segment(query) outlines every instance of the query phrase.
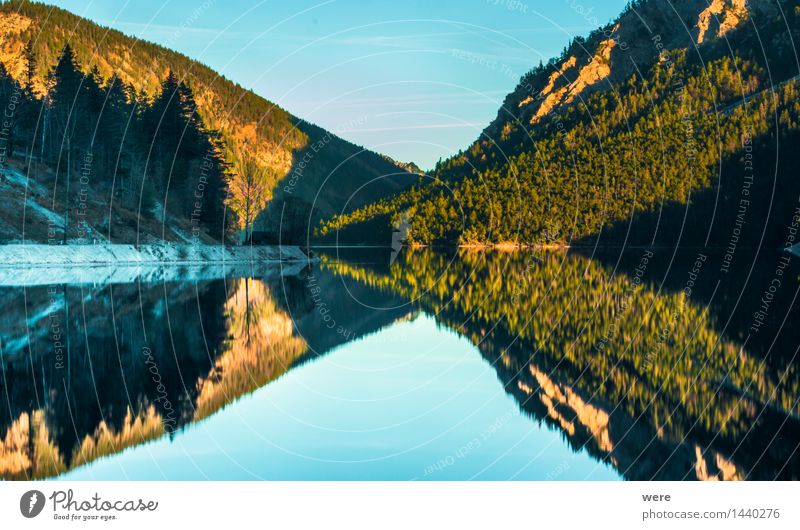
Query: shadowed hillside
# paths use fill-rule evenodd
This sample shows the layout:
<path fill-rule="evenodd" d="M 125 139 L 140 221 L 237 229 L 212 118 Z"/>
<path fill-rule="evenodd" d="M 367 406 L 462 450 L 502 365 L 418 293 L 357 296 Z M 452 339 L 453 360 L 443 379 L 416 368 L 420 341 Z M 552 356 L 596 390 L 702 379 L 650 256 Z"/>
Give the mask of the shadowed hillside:
<path fill-rule="evenodd" d="M 188 222 L 203 216 L 202 237 L 217 240 L 252 228 L 256 219 L 299 170 L 303 183 L 296 187 L 288 203 L 293 216 L 312 215 L 314 220 L 337 213 L 361 184 L 380 177 L 383 186 L 371 187 L 365 195 L 353 199 L 357 207 L 412 185 L 408 172 L 384 157 L 340 139 L 332 133 L 298 119 L 281 108 L 188 57 L 149 42 L 138 40 L 54 7 L 27 1 L 11 1 L 0 4 L 0 63 L 4 68 L 4 108 L 13 97 L 18 106 L 12 127 L 4 133 L 4 164 L 9 160 L 49 191 L 49 207 L 56 214 L 83 207 L 94 213 L 89 227 L 105 238 L 130 240 L 130 226 L 145 218 L 137 230 L 147 239 L 181 240 L 191 229 Z M 212 189 L 203 179 L 204 161 L 212 152 L 222 198 L 210 200 Z M 6 239 L 20 239 L 22 221 L 9 212 L 1 212 L 0 226 Z M 81 76 L 59 87 L 57 66 L 65 64 L 65 44 Z M 315 193 L 329 177 L 328 189 L 337 190 L 311 208 Z M 81 105 L 85 92 L 98 92 L 92 114 Z M 68 185 L 70 179 L 79 180 L 85 164 L 89 183 Z M 60 112 L 55 94 L 75 103 Z M 200 209 L 194 205 L 198 192 L 209 203 Z M 181 119 L 170 119 L 170 107 L 180 107 Z M 207 135 L 209 146 L 197 141 L 195 130 Z M 170 208 L 170 201 L 183 201 L 180 213 Z M 269 221 L 259 228 L 278 233 Z M 42 241 L 34 228 L 31 239 Z M 42 223 L 34 214 L 31 224 Z M 296 222 L 289 229 L 293 238 Z"/>

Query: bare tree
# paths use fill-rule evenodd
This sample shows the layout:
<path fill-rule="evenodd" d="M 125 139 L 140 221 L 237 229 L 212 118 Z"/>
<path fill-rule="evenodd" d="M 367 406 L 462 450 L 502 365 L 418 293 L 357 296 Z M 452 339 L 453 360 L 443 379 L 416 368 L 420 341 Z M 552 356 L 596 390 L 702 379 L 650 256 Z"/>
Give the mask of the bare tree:
<path fill-rule="evenodd" d="M 245 231 L 245 240 L 249 239 L 252 234 L 252 226 L 257 216 L 265 207 L 271 196 L 270 187 L 269 170 L 260 166 L 256 159 L 251 156 L 242 153 L 238 158 L 235 164 L 235 174 L 230 183 L 230 206 L 237 213 Z"/>

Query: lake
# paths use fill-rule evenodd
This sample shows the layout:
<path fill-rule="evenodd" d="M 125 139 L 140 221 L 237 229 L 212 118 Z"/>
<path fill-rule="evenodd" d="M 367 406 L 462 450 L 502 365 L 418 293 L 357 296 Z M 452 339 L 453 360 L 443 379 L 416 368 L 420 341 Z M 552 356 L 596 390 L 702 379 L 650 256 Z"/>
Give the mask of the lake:
<path fill-rule="evenodd" d="M 358 249 L 320 250 L 321 261 L 306 267 L 240 268 L 158 274 L 116 273 L 101 281 L 52 273 L 16 282 L 5 272 L 1 288 L 0 477 L 85 479 L 474 480 L 678 480 L 797 479 L 800 474 L 800 378 L 796 356 L 800 342 L 796 304 L 800 268 L 788 254 L 762 251 L 752 260 L 723 267 L 725 257 L 710 251 L 636 248 L 623 251 L 511 252 Z"/>

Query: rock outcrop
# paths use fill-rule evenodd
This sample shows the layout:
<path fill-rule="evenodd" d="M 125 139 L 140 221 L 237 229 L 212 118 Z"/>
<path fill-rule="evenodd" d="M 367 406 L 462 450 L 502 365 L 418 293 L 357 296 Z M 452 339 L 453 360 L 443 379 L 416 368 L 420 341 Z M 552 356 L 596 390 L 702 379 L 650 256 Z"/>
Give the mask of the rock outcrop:
<path fill-rule="evenodd" d="M 535 124 L 547 116 L 567 105 L 576 104 L 593 92 L 604 90 L 613 91 L 616 85 L 625 81 L 638 71 L 644 71 L 661 58 L 664 52 L 676 48 L 692 49 L 725 37 L 734 29 L 745 23 L 752 14 L 771 15 L 776 9 L 773 1 L 723 0 L 648 0 L 627 10 L 614 22 L 596 30 L 586 39 L 575 39 L 560 60 L 551 62 L 542 73 L 533 72 L 524 78 L 514 91 L 506 99 L 496 119 L 485 131 L 489 137 L 495 138 L 508 129 L 507 123 L 518 120 L 523 125 Z"/>

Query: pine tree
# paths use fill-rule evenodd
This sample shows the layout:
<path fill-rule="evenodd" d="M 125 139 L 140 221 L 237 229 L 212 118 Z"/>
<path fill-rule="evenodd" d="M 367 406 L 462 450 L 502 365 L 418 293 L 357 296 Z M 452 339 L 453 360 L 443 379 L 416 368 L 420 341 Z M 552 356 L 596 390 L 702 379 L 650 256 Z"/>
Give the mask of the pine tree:
<path fill-rule="evenodd" d="M 33 37 L 26 42 L 23 54 L 25 62 L 25 81 L 26 83 L 25 88 L 32 91 L 33 85 L 33 81 L 35 77 L 37 64 L 36 56 L 33 39 Z"/>
<path fill-rule="evenodd" d="M 138 118 L 135 105 L 130 100 L 130 87 L 125 86 L 117 76 L 112 76 L 108 81 L 104 89 L 104 103 L 97 127 L 97 136 L 102 147 L 98 163 L 98 169 L 106 180 L 115 186 L 115 191 L 124 191 L 129 179 L 131 166 L 131 148 L 140 145 L 138 141 Z"/>
<path fill-rule="evenodd" d="M 70 193 L 75 163 L 76 133 L 80 132 L 78 125 L 83 122 L 81 112 L 85 110 L 81 90 L 84 75 L 80 72 L 72 48 L 67 44 L 64 48 L 58 62 L 50 75 L 51 89 L 49 93 L 49 98 L 51 105 L 50 117 L 52 121 L 51 135 L 53 148 L 45 151 L 49 161 L 55 163 L 57 179 L 63 170 L 64 180 L 64 216 L 65 220 L 64 235 L 64 244 L 68 242 L 69 232 L 69 212 L 72 197 Z"/>
<path fill-rule="evenodd" d="M 0 124 L 0 167 L 5 167 L 7 161 L 9 157 L 13 156 L 16 132 L 17 114 L 24 102 L 21 88 L 17 82 L 7 72 L 4 65 L 0 62 L 0 108 L 6 109 Z"/>

